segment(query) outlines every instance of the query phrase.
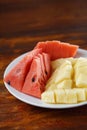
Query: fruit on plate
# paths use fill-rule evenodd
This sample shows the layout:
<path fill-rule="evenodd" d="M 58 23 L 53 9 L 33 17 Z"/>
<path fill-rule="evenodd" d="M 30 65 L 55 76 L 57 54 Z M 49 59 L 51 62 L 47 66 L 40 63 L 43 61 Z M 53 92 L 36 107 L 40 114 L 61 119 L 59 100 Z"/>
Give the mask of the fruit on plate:
<path fill-rule="evenodd" d="M 62 81 L 66 79 L 71 79 L 73 74 L 73 69 L 71 63 L 72 62 L 66 61 L 60 66 L 60 67 L 55 70 L 55 83 L 57 83 Z"/>
<path fill-rule="evenodd" d="M 59 41 L 54 40 L 52 41 L 40 42 L 39 41 L 35 47 L 36 48 L 42 48 L 42 51 L 49 54 L 52 61 L 53 60 L 60 58 L 74 57 L 77 51 L 78 47 L 77 45 L 72 45 L 68 43 L 61 42 Z"/>
<path fill-rule="evenodd" d="M 53 104 L 51 103 L 60 104 L 69 104 L 78 103 L 84 101 L 86 101 L 87 99 L 87 89 L 85 88 L 78 88 L 68 89 L 64 89 L 57 88 L 57 89 L 47 91 L 49 90 L 46 90 L 46 91 L 42 93 L 41 98 L 43 102 L 49 103 Z M 55 99 L 52 99 L 53 98 Z"/>
<path fill-rule="evenodd" d="M 43 75 L 44 81 L 45 83 L 47 81 L 50 76 L 51 72 L 50 74 L 51 69 L 50 60 L 50 56 L 48 54 L 44 53 L 40 54 L 39 53 L 37 58 L 40 58 L 40 62 Z"/>
<path fill-rule="evenodd" d="M 34 58 L 31 65 L 30 69 L 26 77 L 22 90 L 22 92 L 30 95 L 35 96 L 39 98 L 40 98 L 41 92 L 45 91 L 44 90 L 44 85 L 45 87 L 43 76 L 42 78 L 42 73 L 40 59 L 38 58 Z"/>
<path fill-rule="evenodd" d="M 51 60 L 54 60 L 59 58 L 65 58 L 74 57 L 77 51 L 78 47 L 79 46 L 68 44 L 70 43 L 65 43 L 58 41 L 47 41 L 45 42 L 41 42 L 37 43 L 36 47 L 31 51 L 24 56 L 11 70 L 5 77 L 4 80 L 6 82 L 17 90 L 30 95 L 40 98 L 42 93 L 43 92 L 48 88 L 50 89 L 49 85 L 50 87 L 51 85 L 51 89 L 55 88 L 66 88 L 65 85 L 67 85 L 67 88 L 71 88 L 72 86 L 72 79 L 73 73 L 72 62 L 70 61 L 73 61 L 72 58 L 70 60 L 66 60 L 63 62 L 64 59 L 60 63 L 59 68 L 54 67 L 55 68 L 55 72 L 52 75 L 50 79 L 50 76 L 51 74 L 54 70 L 51 71 Z M 56 63 L 58 63 L 57 61 Z M 47 82 L 47 86 L 46 84 Z"/>
<path fill-rule="evenodd" d="M 55 98 L 54 91 L 46 91 L 41 94 L 41 99 L 42 101 L 48 103 L 53 104 L 57 103 L 55 102 Z"/>
<path fill-rule="evenodd" d="M 65 96 L 66 98 L 65 92 L 65 91 L 66 90 L 62 89 L 57 90 L 59 89 L 55 89 L 54 93 L 55 97 L 55 103 L 66 103 L 66 99 Z"/>
<path fill-rule="evenodd" d="M 52 103 L 59 104 L 71 104 L 79 102 L 78 101 L 78 99 L 76 91 L 75 91 L 72 89 L 56 89 L 54 90 L 46 91 L 42 93 L 41 98 L 43 102 L 44 100 L 44 102 L 52 104 Z"/>
<path fill-rule="evenodd" d="M 33 50 L 27 53 L 15 66 L 16 67 L 13 67 L 9 73 L 5 76 L 4 81 L 6 82 L 13 87 L 18 90 L 21 91 L 22 88 L 27 74 L 30 68 L 32 61 L 34 57 L 35 56 L 42 52 L 42 50 L 40 49 L 37 49 Z"/>
<path fill-rule="evenodd" d="M 62 88 L 71 89 L 73 84 L 71 79 L 67 79 L 66 81 L 66 79 L 62 81 L 57 84 L 56 85 L 53 81 L 52 83 L 50 82 L 51 83 L 46 85 L 46 90 L 53 90 L 57 88 Z M 47 87 L 47 85 L 48 85 L 48 86 Z"/>
<path fill-rule="evenodd" d="M 68 104 L 73 103 L 77 103 L 77 97 L 76 92 L 71 89 L 57 89 L 54 91 L 56 99 L 56 103 L 64 103 Z"/>
<path fill-rule="evenodd" d="M 80 88 L 74 88 L 74 90 L 77 94 L 78 103 L 79 102 L 87 100 L 86 99 L 86 89 Z"/>
<path fill-rule="evenodd" d="M 62 88 L 71 89 L 73 84 L 72 81 L 73 83 L 72 79 L 66 79 L 56 85 L 56 88 Z"/>
<path fill-rule="evenodd" d="M 63 60 L 65 61 L 57 68 L 56 68 L 47 82 L 46 87 L 46 89 L 50 88 L 50 84 L 52 89 L 54 87 L 52 86 L 58 87 L 59 85 L 59 88 L 65 88 L 66 84 L 68 89 L 69 88 L 72 86 L 72 82 L 73 70 L 71 62 L 67 60 Z"/>
<path fill-rule="evenodd" d="M 57 68 L 63 63 L 67 61 L 71 62 L 72 66 L 74 66 L 77 61 L 78 58 L 75 58 L 72 57 L 68 58 L 63 58 L 57 59 L 53 61 L 51 61 L 52 69 L 55 70 Z"/>
<path fill-rule="evenodd" d="M 76 86 L 79 87 L 84 87 L 82 88 L 87 87 L 87 59 L 85 58 L 79 58 L 76 63 L 74 67 L 75 73 L 74 78 L 76 79 L 74 79 L 76 83 Z"/>
<path fill-rule="evenodd" d="M 44 79 L 44 74 L 42 69 L 41 58 L 40 56 L 41 54 L 38 56 L 37 54 L 36 58 L 35 56 L 31 64 L 31 66 L 29 71 L 26 77 L 22 90 L 22 92 L 39 98 L 41 97 L 41 93 L 45 90 L 45 86 L 46 82 L 49 77 L 50 73 L 50 59 L 48 57 L 50 56 L 47 54 L 45 55 L 45 59 L 46 59 L 44 63 L 48 65 L 46 66 L 48 67 L 44 66 L 43 65 L 44 73 L 46 70 L 45 77 Z M 49 59 L 49 62 L 46 61 Z"/>
<path fill-rule="evenodd" d="M 66 58 L 58 59 L 54 61 L 52 61 L 51 66 L 52 64 L 52 69 L 53 69 L 51 77 L 49 79 L 46 84 L 46 88 L 45 92 L 42 93 L 41 97 L 42 101 L 43 101 L 47 103 L 53 103 L 55 102 L 51 102 L 54 101 L 58 104 L 59 103 L 65 103 L 69 104 L 82 102 L 87 100 L 87 58 L 83 58 L 79 57 L 81 58 Z M 50 102 L 49 100 L 51 99 L 48 99 L 53 97 L 56 99 L 51 100 Z M 51 96 L 51 90 L 52 92 L 52 97 Z M 45 98 L 43 97 L 46 96 Z M 54 93 L 54 97 L 53 95 Z"/>

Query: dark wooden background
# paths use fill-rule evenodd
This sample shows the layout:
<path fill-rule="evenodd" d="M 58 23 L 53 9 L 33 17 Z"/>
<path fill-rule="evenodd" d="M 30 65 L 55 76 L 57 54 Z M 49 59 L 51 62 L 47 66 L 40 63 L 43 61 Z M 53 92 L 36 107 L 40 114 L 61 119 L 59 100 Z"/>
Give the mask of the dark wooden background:
<path fill-rule="evenodd" d="M 87 49 L 87 1 L 85 0 L 0 0 L 0 130 L 38 130 L 51 130 L 55 129 L 62 130 L 87 130 L 87 105 L 81 107 L 69 109 L 60 109 L 56 110 L 40 108 L 29 105 L 22 102 L 17 99 L 10 94 L 5 87 L 3 83 L 3 74 L 6 67 L 12 60 L 23 53 L 24 53 L 32 49 L 38 41 L 53 40 L 59 40 L 71 43 L 71 44 L 75 44 L 80 46 L 80 48 Z"/>

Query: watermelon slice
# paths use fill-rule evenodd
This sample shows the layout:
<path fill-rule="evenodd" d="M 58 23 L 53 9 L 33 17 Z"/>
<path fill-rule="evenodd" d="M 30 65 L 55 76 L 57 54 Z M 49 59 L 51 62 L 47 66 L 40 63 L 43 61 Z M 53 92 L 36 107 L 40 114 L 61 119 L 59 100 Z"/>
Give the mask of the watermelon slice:
<path fill-rule="evenodd" d="M 36 49 L 34 50 L 33 50 L 26 54 L 26 56 L 24 56 L 24 57 L 12 70 L 8 73 L 4 79 L 5 83 L 6 82 L 13 87 L 18 90 L 21 91 L 22 88 L 27 74 L 30 68 L 33 58 L 37 55 L 43 51 L 40 49 Z"/>
<path fill-rule="evenodd" d="M 50 63 L 50 58 L 48 54 L 43 53 L 41 54 L 37 54 L 39 55 L 35 56 L 33 60 L 29 71 L 25 80 L 24 85 L 22 89 L 22 92 L 36 97 L 39 98 L 41 97 L 41 93 L 45 90 L 45 86 L 48 78 L 49 78 L 51 70 Z"/>
<path fill-rule="evenodd" d="M 35 60 L 36 59 L 40 62 L 40 66 L 41 74 L 40 73 L 41 77 L 39 78 L 41 78 L 39 82 L 40 82 L 40 83 L 43 88 L 44 91 L 44 87 L 46 83 L 46 81 L 44 77 L 44 73 L 45 73 L 43 69 L 45 68 L 43 68 L 44 66 L 42 59 L 42 54 L 37 54 L 39 55 L 35 56 Z M 38 71 L 39 71 L 39 70 L 38 69 Z"/>
<path fill-rule="evenodd" d="M 41 63 L 40 58 L 35 57 L 32 62 L 30 69 L 30 71 L 29 71 L 25 80 L 24 87 L 23 85 L 22 92 L 36 97 L 39 98 L 41 97 L 41 94 L 44 90 L 44 86 L 45 86 L 43 81 L 41 80 L 43 79 L 42 74 Z"/>
<path fill-rule="evenodd" d="M 49 54 L 52 61 L 53 60 L 60 58 L 74 57 L 77 51 L 78 47 L 77 45 L 71 45 L 71 44 L 58 41 L 47 41 L 45 42 L 38 42 L 35 48 L 42 48 L 42 51 Z"/>
<path fill-rule="evenodd" d="M 40 59 L 42 72 L 44 81 L 46 84 L 47 79 L 46 68 L 45 66 L 43 54 L 38 54 L 38 56 Z M 47 63 L 48 65 L 48 62 Z"/>
<path fill-rule="evenodd" d="M 46 81 L 48 80 L 51 74 L 51 68 L 50 61 L 51 63 L 50 58 L 49 54 L 43 53 L 42 52 L 43 58 L 45 69 Z"/>

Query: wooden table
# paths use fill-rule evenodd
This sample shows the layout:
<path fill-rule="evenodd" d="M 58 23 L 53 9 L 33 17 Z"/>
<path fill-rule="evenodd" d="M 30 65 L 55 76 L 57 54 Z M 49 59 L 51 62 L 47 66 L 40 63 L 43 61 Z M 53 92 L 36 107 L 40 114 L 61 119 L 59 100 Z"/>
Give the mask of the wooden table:
<path fill-rule="evenodd" d="M 66 0 L 67 1 L 61 0 L 6 0 L 1 0 L 0 3 L 0 130 L 51 130 L 55 129 L 62 130 L 87 130 L 87 105 L 82 106 L 77 108 L 65 109 L 49 109 L 41 108 L 26 104 L 21 101 L 17 99 L 8 92 L 3 83 L 3 74 L 6 67 L 13 59 L 26 52 L 32 49 L 38 41 L 53 40 L 53 39 L 68 42 L 72 44 L 75 44 L 80 46 L 80 48 L 87 49 L 87 1 L 85 0 L 72 0 L 74 1 Z"/>

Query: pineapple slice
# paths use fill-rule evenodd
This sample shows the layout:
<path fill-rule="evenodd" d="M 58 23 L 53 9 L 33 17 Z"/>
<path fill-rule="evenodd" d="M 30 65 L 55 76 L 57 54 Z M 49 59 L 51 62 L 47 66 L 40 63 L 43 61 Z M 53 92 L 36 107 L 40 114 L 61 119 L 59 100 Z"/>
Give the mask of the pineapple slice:
<path fill-rule="evenodd" d="M 67 61 L 71 62 L 72 66 L 75 65 L 76 61 L 77 63 L 78 58 L 74 58 L 70 57 L 71 58 L 62 58 L 55 60 L 51 62 L 51 65 L 53 69 L 54 70 L 61 66 L 65 61 Z"/>
<path fill-rule="evenodd" d="M 46 91 L 50 86 L 55 85 L 54 81 L 55 80 L 50 78 L 47 82 L 45 87 Z"/>
<path fill-rule="evenodd" d="M 80 102 L 85 101 L 87 100 L 87 59 L 85 58 L 62 58 L 51 62 L 53 70 L 53 72 L 51 76 L 47 82 L 46 87 L 46 91 L 42 93 L 41 97 L 42 101 L 46 102 L 47 103 L 67 104 L 71 104 Z"/>
<path fill-rule="evenodd" d="M 70 80 L 73 74 L 73 69 L 71 63 L 69 61 L 65 61 L 61 66 L 54 71 L 48 81 L 47 80 L 46 89 L 47 89 L 51 86 L 55 85 L 56 86 L 59 84 L 61 83 L 59 82 L 62 82 L 61 86 L 62 85 L 63 87 L 64 85 L 68 87 L 72 86 L 71 85 L 71 81 L 68 81 L 68 80 L 69 78 Z M 67 80 L 67 82 L 64 81 L 63 83 L 62 81 L 64 80 Z M 53 88 L 53 87 L 52 86 L 52 88 Z M 57 87 L 55 87 L 55 88 L 56 88 Z M 60 86 L 60 85 L 59 85 L 59 86 Z"/>
<path fill-rule="evenodd" d="M 66 80 L 64 80 L 56 85 L 56 88 L 62 88 L 67 89 L 65 88 L 70 89 L 72 88 L 72 80 L 70 79 Z"/>
<path fill-rule="evenodd" d="M 75 63 L 75 68 L 86 66 L 87 66 L 87 58 L 84 58 L 80 57 L 79 59 L 78 57 L 76 64 Z"/>
<path fill-rule="evenodd" d="M 52 74 L 50 78 L 49 79 L 46 84 L 46 88 L 48 88 L 51 84 L 55 84 L 55 78 L 58 74 L 59 69 L 56 69 Z"/>
<path fill-rule="evenodd" d="M 56 103 L 62 103 L 60 104 L 65 103 L 66 103 L 65 93 L 64 89 L 58 89 L 54 90 L 55 95 Z"/>
<path fill-rule="evenodd" d="M 68 90 L 70 89 L 65 89 L 65 93 L 66 97 L 65 95 L 66 99 L 66 102 L 64 103 L 68 104 L 72 104 L 77 103 L 77 95 L 75 91 L 73 91 L 73 89 Z"/>
<path fill-rule="evenodd" d="M 87 89 L 87 75 L 83 73 L 79 74 L 79 75 L 76 80 L 76 86 L 79 87 L 85 88 L 86 87 Z"/>
<path fill-rule="evenodd" d="M 78 59 L 79 58 L 74 58 L 70 57 L 72 58 L 67 58 L 67 60 L 69 60 L 72 64 L 73 67 L 76 63 Z"/>
<path fill-rule="evenodd" d="M 73 90 L 76 92 L 77 96 L 78 103 L 79 102 L 87 100 L 86 99 L 86 93 L 85 89 L 81 88 L 74 88 Z"/>
<path fill-rule="evenodd" d="M 62 80 L 64 81 L 57 83 L 59 84 L 56 84 L 52 82 L 52 85 L 51 82 L 46 85 L 46 90 L 53 90 L 59 88 L 63 89 L 63 88 L 67 89 L 71 89 L 72 87 L 72 80 L 70 79 L 68 80 Z"/>
<path fill-rule="evenodd" d="M 58 89 L 54 90 L 55 95 L 56 103 L 64 103 L 62 104 L 66 103 L 64 104 L 70 104 L 77 103 L 77 95 L 75 91 L 72 90 L 74 89 Z"/>
<path fill-rule="evenodd" d="M 87 88 L 83 88 L 85 91 L 86 97 L 86 101 L 87 99 Z"/>
<path fill-rule="evenodd" d="M 61 64 L 63 64 L 66 60 L 66 58 L 62 58 L 55 60 L 51 62 L 52 69 L 54 70 L 61 66 Z"/>
<path fill-rule="evenodd" d="M 42 101 L 48 103 L 52 104 L 55 103 L 54 91 L 46 91 L 42 93 L 41 96 Z"/>
<path fill-rule="evenodd" d="M 75 71 L 74 78 L 75 82 L 77 87 L 83 87 L 81 88 L 86 87 L 87 87 L 87 75 L 86 77 L 87 73 L 87 59 L 85 58 L 78 58 L 77 62 L 74 67 L 74 73 Z"/>
<path fill-rule="evenodd" d="M 56 74 L 55 81 L 56 84 L 66 79 L 71 79 L 73 73 L 73 69 L 71 63 L 72 62 L 66 61 L 56 70 L 58 70 Z"/>
<path fill-rule="evenodd" d="M 56 85 L 55 84 L 51 84 L 50 86 L 45 89 L 49 91 L 50 90 L 55 90 L 56 89 Z"/>

